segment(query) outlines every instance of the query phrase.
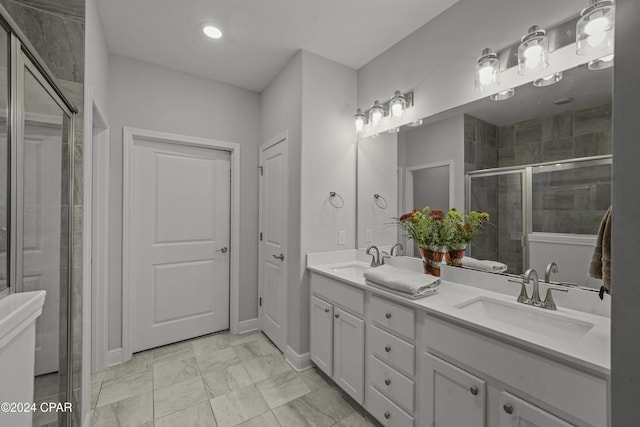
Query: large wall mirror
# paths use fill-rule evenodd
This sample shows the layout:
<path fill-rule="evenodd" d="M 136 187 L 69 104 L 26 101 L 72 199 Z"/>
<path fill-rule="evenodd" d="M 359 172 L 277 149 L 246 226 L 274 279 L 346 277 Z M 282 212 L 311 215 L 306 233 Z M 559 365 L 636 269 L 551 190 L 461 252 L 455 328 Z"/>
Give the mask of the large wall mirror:
<path fill-rule="evenodd" d="M 491 222 L 474 241 L 467 254 L 475 258 L 506 263 L 508 274 L 521 274 L 530 266 L 542 272 L 548 262 L 555 261 L 560 268 L 555 280 L 599 288 L 600 282 L 587 276 L 588 267 L 600 220 L 610 205 L 612 180 L 611 131 L 613 68 L 591 70 L 585 65 L 564 71 L 560 82 L 540 87 L 530 83 L 515 88 L 514 97 L 500 101 L 485 98 L 422 120 L 418 126 L 404 126 L 396 133 L 385 133 L 358 141 L 358 247 L 404 245 L 404 256 L 419 256 L 412 242 L 407 240 L 393 223 L 393 219 L 411 210 L 426 206 L 445 211 L 454 206 L 461 211 L 480 210 L 490 213 Z"/>

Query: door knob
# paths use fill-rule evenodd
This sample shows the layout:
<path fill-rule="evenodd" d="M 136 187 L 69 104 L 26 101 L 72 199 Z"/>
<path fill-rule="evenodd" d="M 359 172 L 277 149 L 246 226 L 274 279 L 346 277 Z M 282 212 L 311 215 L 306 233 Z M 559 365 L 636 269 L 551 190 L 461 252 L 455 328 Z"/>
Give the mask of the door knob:
<path fill-rule="evenodd" d="M 222 247 L 222 248 L 217 250 L 217 252 L 220 252 L 224 254 L 228 252 L 228 248 L 225 246 L 226 247 Z"/>
<path fill-rule="evenodd" d="M 479 392 L 479 389 L 477 387 L 473 386 L 469 388 L 469 390 L 472 395 L 477 396 Z"/>
<path fill-rule="evenodd" d="M 284 257 L 285 258 L 283 253 L 282 252 L 279 256 L 273 255 L 272 256 L 276 259 L 280 259 L 278 260 L 284 261 Z"/>

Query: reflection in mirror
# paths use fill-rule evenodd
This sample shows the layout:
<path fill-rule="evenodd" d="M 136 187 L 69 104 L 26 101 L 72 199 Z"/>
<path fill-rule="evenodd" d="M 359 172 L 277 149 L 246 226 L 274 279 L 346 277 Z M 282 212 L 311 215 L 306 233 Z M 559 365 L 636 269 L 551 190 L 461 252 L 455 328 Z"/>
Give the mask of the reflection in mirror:
<path fill-rule="evenodd" d="M 403 127 L 400 133 L 364 139 L 358 142 L 358 246 L 376 245 L 387 248 L 397 242 L 405 244 L 406 254 L 418 256 L 412 242 L 407 243 L 390 223 L 392 218 L 427 205 L 433 209 L 446 210 L 453 206 L 463 211 L 480 210 L 490 213 L 491 223 L 475 239 L 467 254 L 475 258 L 498 261 L 508 265 L 507 273 L 520 274 L 529 266 L 543 272 L 548 261 L 555 261 L 560 268 L 553 280 L 599 288 L 600 282 L 587 277 L 588 265 L 600 220 L 611 203 L 611 101 L 613 68 L 594 71 L 583 65 L 564 72 L 561 80 L 552 85 L 540 87 L 528 84 L 515 88 L 515 96 L 501 102 L 486 98 L 425 119 L 421 127 Z M 361 196 L 363 188 L 382 180 L 387 187 L 392 176 L 397 177 L 393 184 L 397 191 L 397 207 L 372 215 Z"/>

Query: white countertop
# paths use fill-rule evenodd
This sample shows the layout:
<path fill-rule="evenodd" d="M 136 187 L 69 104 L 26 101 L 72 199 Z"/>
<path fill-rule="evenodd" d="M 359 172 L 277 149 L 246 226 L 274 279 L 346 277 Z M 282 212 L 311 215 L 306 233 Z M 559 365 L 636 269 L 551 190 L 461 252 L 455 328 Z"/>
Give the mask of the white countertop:
<path fill-rule="evenodd" d="M 356 265 L 363 268 L 370 268 L 369 262 L 357 251 L 338 251 L 334 253 L 308 254 L 307 269 L 339 281 L 425 311 L 429 315 L 445 319 L 473 330 L 533 351 L 568 363 L 604 376 L 610 376 L 610 321 L 608 317 L 562 307 L 558 302 L 558 311 L 551 312 L 574 319 L 580 322 L 588 322 L 594 325 L 585 335 L 570 340 L 555 338 L 536 332 L 536 324 L 527 329 L 484 317 L 480 318 L 471 310 L 460 310 L 457 306 L 479 297 L 510 303 L 524 311 L 533 309 L 533 313 L 543 309 L 522 304 L 514 304 L 520 289 L 517 285 L 509 285 L 508 294 L 443 280 L 436 294 L 422 299 L 415 300 L 403 297 L 366 284 L 363 276 L 346 270 L 340 271 L 341 267 Z"/>

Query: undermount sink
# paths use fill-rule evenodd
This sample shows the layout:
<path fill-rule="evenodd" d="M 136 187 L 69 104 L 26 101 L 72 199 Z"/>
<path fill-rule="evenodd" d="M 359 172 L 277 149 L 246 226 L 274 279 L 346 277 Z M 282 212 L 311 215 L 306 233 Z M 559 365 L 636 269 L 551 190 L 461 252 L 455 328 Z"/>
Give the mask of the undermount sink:
<path fill-rule="evenodd" d="M 333 272 L 340 275 L 358 278 L 363 278 L 363 272 L 370 267 L 362 264 L 357 264 L 353 263 L 355 264 L 350 264 L 342 266 L 332 268 Z"/>
<path fill-rule="evenodd" d="M 593 328 L 594 324 L 540 308 L 532 307 L 515 302 L 511 303 L 487 297 L 479 297 L 454 306 L 460 310 L 477 318 L 480 322 L 484 319 L 493 321 L 541 335 L 562 340 L 576 340 L 581 338 Z"/>

